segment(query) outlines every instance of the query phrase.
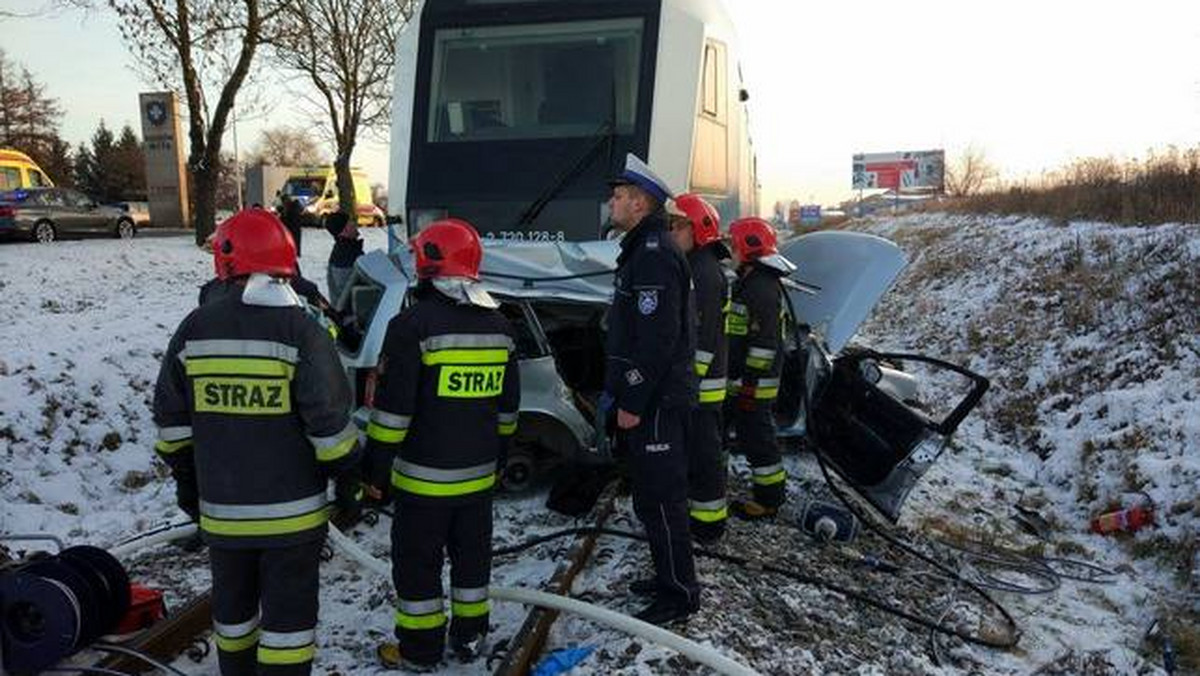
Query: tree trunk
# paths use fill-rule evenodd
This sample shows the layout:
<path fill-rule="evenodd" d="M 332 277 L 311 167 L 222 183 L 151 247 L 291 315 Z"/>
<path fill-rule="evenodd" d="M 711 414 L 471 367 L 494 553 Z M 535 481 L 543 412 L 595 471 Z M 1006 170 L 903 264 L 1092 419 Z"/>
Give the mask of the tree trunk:
<path fill-rule="evenodd" d="M 214 232 L 215 228 L 217 185 L 220 166 L 211 164 L 193 172 L 194 208 L 192 215 L 197 246 L 202 246 L 208 236 Z"/>
<path fill-rule="evenodd" d="M 350 216 L 351 220 L 356 222 L 357 216 L 356 203 L 363 196 L 357 196 L 355 193 L 350 164 L 351 150 L 344 152 L 339 152 L 335 161 L 335 168 L 340 210 Z"/>

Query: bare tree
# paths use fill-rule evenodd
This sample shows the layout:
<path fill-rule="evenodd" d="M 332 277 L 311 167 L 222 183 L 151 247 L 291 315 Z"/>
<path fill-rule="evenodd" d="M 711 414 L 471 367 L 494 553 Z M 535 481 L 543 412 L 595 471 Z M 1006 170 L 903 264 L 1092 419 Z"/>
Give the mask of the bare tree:
<path fill-rule="evenodd" d="M 367 196 L 355 196 L 351 174 L 351 159 L 360 131 L 384 129 L 389 120 L 395 42 L 399 31 L 413 13 L 418 0 L 307 0 L 290 4 L 283 16 L 282 27 L 273 43 L 273 54 L 280 64 L 307 80 L 316 91 L 315 101 L 333 138 L 340 209 L 348 214 L 354 215 L 356 200 Z"/>
<path fill-rule="evenodd" d="M 259 139 L 249 158 L 249 164 L 265 164 L 279 166 L 297 166 L 323 164 L 324 160 L 317 141 L 304 129 L 281 126 L 263 130 Z"/>
<path fill-rule="evenodd" d="M 222 162 L 222 140 L 239 92 L 247 81 L 256 52 L 267 36 L 273 21 L 290 0 L 103 0 L 117 15 L 122 36 L 147 80 L 182 94 L 187 114 L 188 159 L 194 203 L 193 221 L 198 245 L 214 230 L 216 201 Z"/>
<path fill-rule="evenodd" d="M 13 147 L 26 153 L 57 183 L 70 183 L 71 169 L 70 146 L 59 137 L 58 124 L 63 112 L 58 100 L 48 95 L 43 84 L 34 79 L 28 70 L 9 60 L 4 52 L 0 49 L 0 147 Z"/>
<path fill-rule="evenodd" d="M 963 153 L 947 166 L 945 170 L 945 190 L 948 195 L 954 197 L 963 197 L 979 193 L 984 187 L 998 176 L 996 168 L 991 164 L 982 148 L 972 145 L 966 148 Z"/>

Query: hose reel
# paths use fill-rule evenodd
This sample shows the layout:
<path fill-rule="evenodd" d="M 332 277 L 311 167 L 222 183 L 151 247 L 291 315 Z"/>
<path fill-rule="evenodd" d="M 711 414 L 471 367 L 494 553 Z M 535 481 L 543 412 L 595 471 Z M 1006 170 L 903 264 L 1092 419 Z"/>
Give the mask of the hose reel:
<path fill-rule="evenodd" d="M 55 555 L 39 552 L 0 566 L 0 660 L 4 671 L 17 675 L 34 673 L 50 667 L 112 631 L 130 607 L 130 582 L 127 572 L 117 559 L 103 549 L 83 545 L 67 548 Z"/>

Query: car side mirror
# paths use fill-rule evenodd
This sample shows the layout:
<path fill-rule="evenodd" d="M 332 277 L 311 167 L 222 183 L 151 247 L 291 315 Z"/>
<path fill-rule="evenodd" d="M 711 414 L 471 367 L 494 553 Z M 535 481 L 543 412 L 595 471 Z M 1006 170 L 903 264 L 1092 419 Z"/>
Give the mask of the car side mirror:
<path fill-rule="evenodd" d="M 739 101 L 745 103 L 750 97 L 748 90 L 744 89 L 739 89 Z"/>

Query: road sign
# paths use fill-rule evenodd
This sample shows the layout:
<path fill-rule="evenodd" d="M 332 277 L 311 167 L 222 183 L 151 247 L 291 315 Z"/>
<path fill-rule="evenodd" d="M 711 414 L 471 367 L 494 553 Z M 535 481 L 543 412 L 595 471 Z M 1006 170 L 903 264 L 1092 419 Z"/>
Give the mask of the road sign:
<path fill-rule="evenodd" d="M 800 226 L 818 226 L 821 222 L 821 209 L 820 205 L 805 205 L 800 208 Z"/>

